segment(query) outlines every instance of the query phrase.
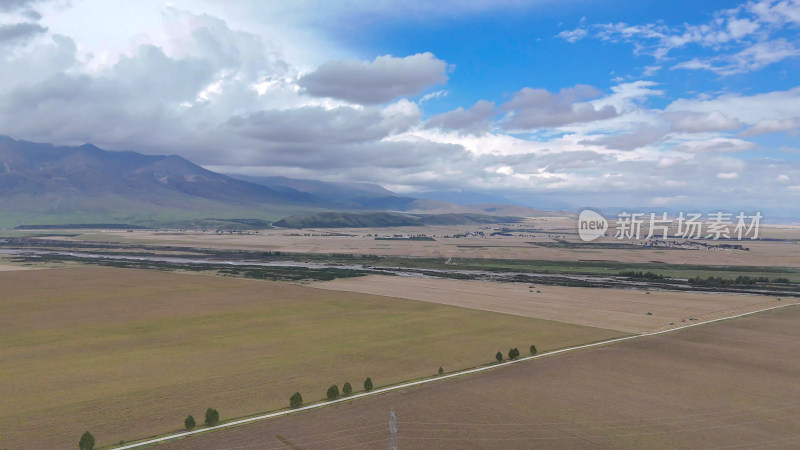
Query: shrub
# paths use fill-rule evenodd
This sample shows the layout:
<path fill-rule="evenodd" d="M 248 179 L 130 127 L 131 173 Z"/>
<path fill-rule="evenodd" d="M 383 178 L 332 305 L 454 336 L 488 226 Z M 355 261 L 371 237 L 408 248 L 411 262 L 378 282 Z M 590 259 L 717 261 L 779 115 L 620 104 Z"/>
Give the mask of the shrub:
<path fill-rule="evenodd" d="M 502 362 L 503 358 L 503 357 L 502 353 L 498 351 L 494 358 L 496 358 L 498 362 Z"/>
<path fill-rule="evenodd" d="M 348 395 L 352 394 L 352 387 L 350 383 L 349 382 L 345 382 L 343 385 L 342 391 L 343 395 Z"/>
<path fill-rule="evenodd" d="M 91 450 L 94 448 L 95 442 L 94 436 L 87 430 L 81 437 L 79 443 L 79 450 Z"/>
<path fill-rule="evenodd" d="M 371 379 L 372 378 L 367 377 L 364 382 L 364 390 L 367 391 L 371 391 L 373 388 L 373 383 Z"/>
<path fill-rule="evenodd" d="M 438 370 L 438 374 L 441 375 L 444 373 L 443 369 L 441 366 Z"/>
<path fill-rule="evenodd" d="M 185 427 L 187 430 L 191 430 L 195 428 L 196 424 L 195 420 L 192 415 L 188 415 L 190 416 L 187 416 L 184 422 Z"/>
<path fill-rule="evenodd" d="M 333 400 L 339 397 L 339 391 L 338 386 L 335 384 L 328 388 L 327 392 L 327 396 L 328 400 Z"/>
<path fill-rule="evenodd" d="M 219 421 L 219 415 L 217 410 L 213 408 L 208 408 L 205 414 L 205 425 L 211 427 L 217 425 Z"/>
<path fill-rule="evenodd" d="M 536 355 L 538 351 L 535 345 L 531 345 L 530 348 L 530 354 L 532 355 Z"/>
<path fill-rule="evenodd" d="M 303 405 L 303 400 L 302 396 L 299 392 L 295 392 L 290 398 L 290 407 L 293 408 L 297 408 Z"/>

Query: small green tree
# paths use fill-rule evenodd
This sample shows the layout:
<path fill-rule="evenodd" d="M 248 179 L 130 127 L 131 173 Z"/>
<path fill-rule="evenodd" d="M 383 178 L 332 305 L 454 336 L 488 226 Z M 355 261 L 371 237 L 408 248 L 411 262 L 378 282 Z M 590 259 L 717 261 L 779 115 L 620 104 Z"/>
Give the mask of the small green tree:
<path fill-rule="evenodd" d="M 205 425 L 211 427 L 217 425 L 219 421 L 219 415 L 217 410 L 213 408 L 208 408 L 205 414 Z"/>
<path fill-rule="evenodd" d="M 530 348 L 530 354 L 532 355 L 536 355 L 538 351 L 535 345 L 531 345 Z"/>
<path fill-rule="evenodd" d="M 352 394 L 352 387 L 350 383 L 349 382 L 345 382 L 343 386 L 342 391 L 343 395 L 348 395 Z"/>
<path fill-rule="evenodd" d="M 89 431 L 85 431 L 81 437 L 79 441 L 79 450 L 93 450 L 95 444 L 95 440 L 93 435 Z"/>
<path fill-rule="evenodd" d="M 438 372 L 439 375 L 442 375 L 444 372 L 442 367 L 439 367 Z"/>
<path fill-rule="evenodd" d="M 290 407 L 293 408 L 297 408 L 303 405 L 303 400 L 302 396 L 299 392 L 295 392 L 290 398 Z"/>
<path fill-rule="evenodd" d="M 365 379 L 364 384 L 364 390 L 367 391 L 371 391 L 373 388 L 373 383 L 371 379 L 369 377 Z"/>
<path fill-rule="evenodd" d="M 196 424 L 195 420 L 192 415 L 188 415 L 185 420 L 184 423 L 185 427 L 187 430 L 191 430 L 195 428 Z"/>
<path fill-rule="evenodd" d="M 334 384 L 334 385 L 330 386 L 327 391 L 327 396 L 328 400 L 333 400 L 339 397 L 339 391 L 338 386 Z"/>
<path fill-rule="evenodd" d="M 503 358 L 503 354 L 502 353 L 498 351 L 496 355 L 495 356 L 498 362 L 502 362 Z"/>

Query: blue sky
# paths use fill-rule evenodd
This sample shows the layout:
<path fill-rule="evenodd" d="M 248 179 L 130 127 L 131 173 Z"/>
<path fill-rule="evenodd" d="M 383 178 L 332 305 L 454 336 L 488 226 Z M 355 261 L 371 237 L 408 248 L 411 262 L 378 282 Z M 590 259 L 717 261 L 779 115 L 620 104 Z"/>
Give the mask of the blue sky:
<path fill-rule="evenodd" d="M 0 133 L 18 138 L 63 144 L 90 142 L 107 149 L 178 154 L 214 170 L 236 173 L 372 182 L 405 193 L 428 191 L 472 191 L 503 195 L 531 205 L 751 210 L 758 208 L 774 215 L 800 215 L 800 33 L 800 0 L 688 1 L 385 1 L 380 2 L 303 0 L 292 2 L 177 0 L 128 2 L 109 0 L 21 0 L 0 6 Z"/>
<path fill-rule="evenodd" d="M 508 94 L 528 85 L 554 90 L 577 84 L 589 84 L 605 90 L 616 84 L 613 80 L 616 76 L 638 78 L 646 67 L 659 64 L 658 60 L 649 55 L 635 55 L 630 44 L 584 39 L 574 44 L 554 37 L 559 33 L 595 23 L 624 22 L 634 24 L 662 22 L 680 28 L 684 23 L 701 24 L 709 21 L 717 11 L 737 6 L 741 2 L 721 1 L 646 1 L 617 1 L 582 1 L 540 2 L 542 6 L 519 6 L 446 19 L 436 16 L 397 17 L 378 13 L 355 15 L 351 22 L 323 25 L 327 36 L 353 51 L 361 59 L 370 59 L 385 54 L 403 55 L 429 51 L 456 66 L 448 82 L 449 96 L 425 111 L 432 114 L 482 99 L 502 101 Z M 649 78 L 658 80 L 666 91 L 666 96 L 654 100 L 654 106 L 661 106 L 669 100 L 699 92 L 726 91 L 755 93 L 790 88 L 797 84 L 790 73 L 798 73 L 799 59 L 786 59 L 763 69 L 756 74 L 749 73 L 725 77 L 681 71 L 665 71 Z M 693 45 L 672 54 L 675 59 L 716 54 L 715 50 Z M 797 29 L 782 31 L 775 36 L 796 37 Z"/>

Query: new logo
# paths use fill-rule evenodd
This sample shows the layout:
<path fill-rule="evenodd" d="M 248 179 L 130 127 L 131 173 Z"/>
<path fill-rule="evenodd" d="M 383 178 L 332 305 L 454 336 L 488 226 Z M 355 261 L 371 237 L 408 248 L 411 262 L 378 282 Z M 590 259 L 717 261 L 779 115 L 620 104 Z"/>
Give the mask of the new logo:
<path fill-rule="evenodd" d="M 578 232 L 581 239 L 587 242 L 592 241 L 604 235 L 608 228 L 608 222 L 603 216 L 591 210 L 584 210 L 579 214 L 578 225 Z"/>

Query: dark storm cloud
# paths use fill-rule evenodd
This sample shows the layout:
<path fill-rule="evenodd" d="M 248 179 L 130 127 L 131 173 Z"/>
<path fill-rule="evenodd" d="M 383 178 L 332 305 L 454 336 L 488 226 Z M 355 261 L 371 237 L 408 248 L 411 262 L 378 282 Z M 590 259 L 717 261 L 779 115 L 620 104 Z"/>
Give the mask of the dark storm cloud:
<path fill-rule="evenodd" d="M 607 106 L 597 109 L 590 103 L 580 103 L 585 100 L 598 97 L 601 93 L 590 86 L 578 85 L 573 88 L 565 88 L 554 94 L 544 89 L 524 88 L 514 94 L 511 100 L 501 106 L 501 111 L 513 113 L 503 125 L 506 130 L 522 130 L 549 127 L 555 127 L 577 123 L 588 122 L 616 117 L 619 112 L 612 106 Z"/>
<path fill-rule="evenodd" d="M 327 62 L 311 73 L 300 78 L 299 84 L 307 94 L 318 97 L 329 97 L 361 104 L 378 104 L 388 102 L 400 97 L 417 95 L 427 87 L 447 81 L 446 71 L 447 67 L 446 62 L 438 59 L 431 53 L 427 52 L 401 58 L 388 55 L 377 57 L 372 63 L 349 59 Z"/>
<path fill-rule="evenodd" d="M 606 136 L 594 139 L 588 139 L 577 142 L 582 145 L 600 145 L 610 149 L 619 150 L 633 150 L 653 143 L 660 142 L 667 135 L 668 130 L 662 127 L 651 127 L 643 125 L 632 133 Z"/>
<path fill-rule="evenodd" d="M 390 115 L 377 108 L 362 108 L 340 107 L 329 110 L 319 107 L 302 107 L 288 110 L 269 110 L 257 112 L 246 116 L 238 116 L 230 119 L 227 124 L 231 130 L 252 137 L 271 142 L 290 143 L 327 143 L 332 144 L 361 142 L 381 139 L 394 132 L 403 132 L 418 121 L 418 115 Z"/>
<path fill-rule="evenodd" d="M 466 111 L 461 107 L 451 111 L 436 115 L 430 118 L 426 124 L 426 128 L 438 128 L 443 130 L 458 131 L 466 133 L 479 134 L 490 130 L 493 124 L 491 120 L 494 114 L 495 106 L 493 102 L 489 102 L 481 99 Z"/>
<path fill-rule="evenodd" d="M 35 23 L 25 22 L 8 25 L 0 25 L 0 45 L 6 42 L 17 41 L 25 41 L 35 36 L 43 33 L 47 31 L 47 28 Z"/>
<path fill-rule="evenodd" d="M 0 3 L 0 11 L 15 11 L 15 10 L 27 8 L 36 3 L 40 3 L 40 0 L 2 0 Z"/>

